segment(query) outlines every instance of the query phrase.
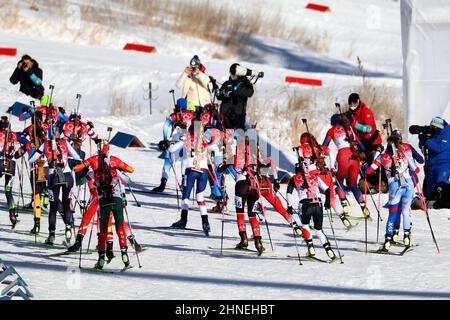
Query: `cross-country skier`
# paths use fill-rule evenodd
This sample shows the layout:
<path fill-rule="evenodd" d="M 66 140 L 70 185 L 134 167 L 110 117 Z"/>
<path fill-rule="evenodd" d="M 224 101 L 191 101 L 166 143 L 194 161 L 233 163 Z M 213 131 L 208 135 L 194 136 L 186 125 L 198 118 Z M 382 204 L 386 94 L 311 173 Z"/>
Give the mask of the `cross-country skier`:
<path fill-rule="evenodd" d="M 19 134 L 11 130 L 11 126 L 8 117 L 2 116 L 0 123 L 0 178 L 5 175 L 5 195 L 7 200 L 7 204 L 9 212 L 9 216 L 13 229 L 17 222 L 17 211 L 12 192 L 16 167 L 15 155 L 16 147 L 19 141 L 25 145 L 28 141 L 20 136 Z"/>
<path fill-rule="evenodd" d="M 298 195 L 299 201 L 298 210 L 303 227 L 303 236 L 308 247 L 308 253 L 310 257 L 315 257 L 315 249 L 313 243 L 313 238 L 310 227 L 311 218 L 314 224 L 313 230 L 324 248 L 329 258 L 333 260 L 337 258 L 327 238 L 322 229 L 323 223 L 323 208 L 320 196 L 320 191 L 325 192 L 329 198 L 330 188 L 321 180 L 314 164 L 308 159 L 299 157 L 299 162 L 296 166 L 296 174 L 292 180 L 293 187 L 288 188 L 287 199 L 290 207 L 293 203 L 293 191 L 296 190 Z"/>
<path fill-rule="evenodd" d="M 168 151 L 171 153 L 183 150 L 187 162 L 186 167 L 182 195 L 182 208 L 181 217 L 179 221 L 176 222 L 171 226 L 176 228 L 185 229 L 187 224 L 189 205 L 189 198 L 195 183 L 196 187 L 196 199 L 199 207 L 202 220 L 202 229 L 208 237 L 210 231 L 210 227 L 206 205 L 204 197 L 204 192 L 207 186 L 209 173 L 208 170 L 207 150 L 209 142 L 205 138 L 204 131 L 204 127 L 200 122 L 196 122 L 199 128 L 199 132 L 195 134 L 195 127 L 194 123 L 188 130 L 186 136 L 181 136 L 180 141 L 170 146 Z"/>
<path fill-rule="evenodd" d="M 410 247 L 411 227 L 411 204 L 414 194 L 414 184 L 409 172 L 412 170 L 416 173 L 420 171 L 410 156 L 404 153 L 400 147 L 400 142 L 398 136 L 391 135 L 388 140 L 388 145 L 384 153 L 377 157 L 374 161 L 371 166 L 366 169 L 366 174 L 373 174 L 377 168 L 381 165 L 385 168 L 388 177 L 389 193 L 389 216 L 386 227 L 385 243 L 380 250 L 385 252 L 389 251 L 393 239 L 395 222 L 398 214 L 402 214 L 403 218 L 404 238 L 404 246 Z"/>
<path fill-rule="evenodd" d="M 79 172 L 92 168 L 94 172 L 94 184 L 98 194 L 100 210 L 100 233 L 98 243 L 98 252 L 99 256 L 98 261 L 94 267 L 102 270 L 106 262 L 106 244 L 108 236 L 108 229 L 111 212 L 114 217 L 115 224 L 121 250 L 122 260 L 126 268 L 130 266 L 127 250 L 127 240 L 125 228 L 124 213 L 124 208 L 118 170 L 130 173 L 135 172 L 132 167 L 116 157 L 110 156 L 109 151 L 109 142 L 106 140 L 100 140 L 98 144 L 98 155 L 91 157 L 74 167 L 75 172 Z"/>
<path fill-rule="evenodd" d="M 335 193 L 335 182 L 333 176 L 333 171 L 326 167 L 325 156 L 330 154 L 327 145 L 320 146 L 314 136 L 306 132 L 300 136 L 300 146 L 293 149 L 297 152 L 299 164 L 301 159 L 306 159 L 311 163 L 309 167 L 310 171 L 315 174 L 318 174 L 320 178 L 328 187 L 329 193 L 324 193 L 326 196 L 326 200 L 323 207 L 327 210 L 332 207 L 339 216 L 342 222 L 346 228 L 351 228 L 352 225 L 346 216 L 346 212 L 341 204 L 337 199 Z M 291 179 L 287 189 L 291 192 L 295 188 L 294 181 Z M 288 210 L 292 215 L 293 207 L 288 207 Z"/>
<path fill-rule="evenodd" d="M 171 170 L 174 170 L 176 161 L 181 160 L 181 169 L 182 175 L 184 175 L 185 169 L 185 163 L 182 149 L 174 153 L 167 152 L 170 145 L 178 142 L 181 134 L 190 127 L 195 118 L 195 106 L 183 98 L 179 98 L 173 113 L 167 117 L 163 127 L 163 139 L 159 144 L 160 149 L 165 152 L 165 157 L 162 172 L 160 185 L 152 190 L 153 192 L 160 193 L 164 192 Z"/>
<path fill-rule="evenodd" d="M 344 210 L 347 205 L 345 190 L 343 188 L 345 178 L 346 184 L 350 189 L 359 204 L 364 215 L 369 216 L 363 195 L 358 185 L 358 178 L 360 174 L 361 154 L 364 150 L 364 146 L 359 141 L 351 127 L 347 126 L 347 130 L 343 127 L 346 125 L 346 121 L 336 114 L 331 117 L 331 124 L 332 126 L 328 131 L 324 140 L 323 145 L 328 147 L 332 140 L 338 149 L 338 153 L 336 157 L 337 169 L 336 179 L 338 183 L 337 190 L 341 203 L 344 208 Z"/>
<path fill-rule="evenodd" d="M 48 193 L 50 202 L 49 223 L 49 236 L 46 241 L 46 244 L 53 245 L 55 240 L 56 220 L 56 215 L 59 208 L 59 202 L 61 202 L 63 210 L 63 216 L 66 227 L 65 235 L 67 243 L 71 241 L 72 235 L 72 230 L 74 222 L 69 199 L 70 192 L 74 184 L 72 172 L 68 164 L 68 156 L 70 155 L 74 160 L 81 161 L 80 157 L 69 143 L 64 139 L 60 139 L 52 122 L 51 135 L 36 151 L 29 160 L 30 165 L 37 161 L 44 154 L 49 165 L 48 188 Z M 61 200 L 58 199 L 61 194 Z"/>

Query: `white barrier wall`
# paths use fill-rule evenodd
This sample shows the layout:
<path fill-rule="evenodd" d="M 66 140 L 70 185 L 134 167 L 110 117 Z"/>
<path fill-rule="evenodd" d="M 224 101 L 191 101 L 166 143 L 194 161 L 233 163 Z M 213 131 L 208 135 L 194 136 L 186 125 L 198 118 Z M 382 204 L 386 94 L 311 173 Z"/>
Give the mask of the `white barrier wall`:
<path fill-rule="evenodd" d="M 441 116 L 449 122 L 450 118 L 450 0 L 401 0 L 401 15 L 404 69 L 403 79 L 404 105 L 406 112 L 406 123 L 407 129 L 411 124 L 429 125 L 432 118 L 436 116 Z"/>

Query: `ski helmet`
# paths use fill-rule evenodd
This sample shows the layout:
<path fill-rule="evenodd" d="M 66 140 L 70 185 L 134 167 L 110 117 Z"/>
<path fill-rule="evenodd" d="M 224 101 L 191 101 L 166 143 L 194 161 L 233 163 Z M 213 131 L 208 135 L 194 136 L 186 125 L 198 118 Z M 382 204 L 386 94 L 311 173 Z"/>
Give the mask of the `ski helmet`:
<path fill-rule="evenodd" d="M 310 136 L 309 134 L 305 132 L 305 133 L 302 134 L 300 138 L 300 143 L 301 145 L 306 144 L 310 143 L 309 142 Z"/>
<path fill-rule="evenodd" d="M 183 113 L 182 118 L 182 123 L 187 126 L 185 127 L 190 127 L 195 117 L 193 112 L 188 110 L 187 111 Z"/>
<path fill-rule="evenodd" d="M 332 126 L 335 126 L 340 124 L 340 122 L 339 115 L 337 114 L 335 114 L 331 117 L 330 122 Z"/>
<path fill-rule="evenodd" d="M 207 125 L 211 123 L 211 114 L 208 112 L 204 112 L 201 116 L 202 125 Z"/>
<path fill-rule="evenodd" d="M 181 98 L 179 99 L 178 99 L 176 104 L 179 106 L 183 113 L 184 112 L 188 109 L 187 108 L 188 103 L 187 100 L 185 98 Z"/>
<path fill-rule="evenodd" d="M 397 128 L 395 128 L 392 133 L 392 137 L 394 137 L 398 139 L 398 141 L 400 141 L 401 143 L 402 139 L 402 134 L 401 129 Z"/>

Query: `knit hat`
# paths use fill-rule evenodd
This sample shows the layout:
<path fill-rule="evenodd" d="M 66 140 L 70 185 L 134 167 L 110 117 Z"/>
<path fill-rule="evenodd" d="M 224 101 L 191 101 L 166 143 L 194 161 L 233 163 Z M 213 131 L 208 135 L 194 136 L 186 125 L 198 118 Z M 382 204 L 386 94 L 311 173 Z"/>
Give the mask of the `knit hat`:
<path fill-rule="evenodd" d="M 430 125 L 437 128 L 442 129 L 444 129 L 444 126 L 445 124 L 443 119 L 439 117 L 434 117 L 436 118 L 433 118 Z"/>
<path fill-rule="evenodd" d="M 202 65 L 202 64 L 198 56 L 197 55 L 193 55 L 195 56 L 191 59 L 190 64 L 192 66 L 201 67 Z"/>

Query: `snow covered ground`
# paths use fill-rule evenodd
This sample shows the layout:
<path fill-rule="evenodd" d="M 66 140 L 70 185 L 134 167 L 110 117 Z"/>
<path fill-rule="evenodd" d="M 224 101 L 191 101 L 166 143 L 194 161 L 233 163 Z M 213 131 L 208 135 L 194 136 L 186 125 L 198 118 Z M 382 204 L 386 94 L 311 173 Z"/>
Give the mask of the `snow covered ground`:
<path fill-rule="evenodd" d="M 266 230 L 262 228 L 267 252 L 261 257 L 227 250 L 223 256 L 208 247 L 220 247 L 221 216 L 212 216 L 212 236 L 208 239 L 200 232 L 171 230 L 166 228 L 178 218 L 173 176 L 169 182 L 168 195 L 136 194 L 143 207 L 137 208 L 129 196 L 129 216 L 138 241 L 149 248 L 139 256 L 143 268 L 138 268 L 135 255 L 131 257 L 135 268 L 123 274 L 98 274 L 78 270 L 78 256 L 52 258 L 47 255 L 60 251 L 34 246 L 34 238 L 10 232 L 7 211 L 0 215 L 0 258 L 14 266 L 29 283 L 37 299 L 267 299 L 345 299 L 450 298 L 450 280 L 446 273 L 450 263 L 450 214 L 449 210 L 429 211 L 442 254 L 437 255 L 423 212 L 413 212 L 413 242 L 420 245 L 402 257 L 365 254 L 353 250 L 364 248 L 364 223 L 346 233 L 339 221 L 334 220 L 336 235 L 345 263 L 324 264 L 305 261 L 303 266 L 285 256 L 297 254 L 292 232 L 279 216 L 269 208 L 268 219 L 275 250 L 271 252 Z M 112 126 L 115 130 L 136 134 L 150 148 L 138 150 L 113 148 L 114 153 L 135 167 L 135 189 L 148 190 L 159 183 L 162 160 L 157 157 L 161 154 L 150 146 L 161 139 L 162 122 L 172 103 L 168 93 L 191 56 L 199 52 L 204 53 L 203 61 L 209 72 L 221 82 L 225 80 L 231 60 L 216 60 L 207 54 L 214 45 L 197 39 L 187 39 L 189 47 L 180 42 L 181 36 L 152 30 L 134 34 L 129 30 L 121 30 L 99 45 L 90 45 L 81 38 L 79 42 L 71 41 L 68 34 L 53 34 L 41 24 L 38 16 L 28 12 L 29 22 L 35 22 L 40 32 L 31 39 L 19 25 L 11 29 L 0 30 L 0 47 L 18 47 L 19 54 L 28 53 L 37 58 L 44 70 L 44 83 L 56 85 L 55 100 L 69 110 L 75 105 L 75 93 L 83 94 L 81 110 L 84 119 L 94 121 L 99 132 L 106 134 L 106 126 Z M 369 5 L 356 0 L 320 1 L 325 4 L 332 4 L 332 12 L 324 15 L 303 9 L 306 1 L 285 0 L 278 8 L 290 23 L 306 25 L 316 23 L 315 30 L 328 32 L 333 40 L 329 54 L 316 54 L 292 43 L 255 38 L 256 54 L 244 65 L 265 72 L 266 77 L 258 83 L 259 99 L 266 99 L 282 86 L 285 75 L 324 79 L 324 88 L 314 90 L 318 97 L 331 91 L 341 100 L 345 99 L 351 89 L 361 83 L 356 75 L 355 56 L 360 55 L 371 75 L 378 76 L 376 81 L 394 87 L 399 94 L 401 90 L 401 53 L 399 7 L 396 1 L 378 0 Z M 15 101 L 29 102 L 8 81 L 18 58 L 0 57 L 0 106 L 4 111 Z M 141 106 L 141 115 L 130 117 L 111 116 L 111 96 L 114 92 Z M 134 39 L 157 45 L 159 54 L 151 55 L 119 51 L 123 41 Z M 230 201 L 230 213 L 225 220 L 225 247 L 232 247 L 238 242 L 234 211 Z M 150 117 L 144 90 L 150 80 L 155 88 L 154 114 Z M 32 228 L 32 215 L 23 212 L 17 230 L 26 231 Z M 190 215 L 189 227 L 200 228 L 200 214 L 194 209 Z M 232 1 L 241 10 L 250 10 L 256 1 Z M 369 241 L 376 241 L 376 221 L 368 223 Z M 97 254 L 83 255 L 83 266 L 93 266 Z M 266 0 L 261 7 L 269 11 L 279 2 Z M 24 125 L 14 120 L 13 128 L 20 131 Z M 325 219 L 325 233 L 331 237 L 329 223 Z M 118 268 L 122 263 L 116 259 L 109 268 Z M 61 219 L 58 242 L 63 240 Z M 1 207 L 6 207 L 4 196 L 0 195 Z M 384 221 L 380 227 L 380 240 L 383 236 Z M 45 236 L 46 215 L 43 216 L 43 231 Z M 233 182 L 229 180 L 229 191 L 232 196 Z M 382 209 L 382 218 L 386 218 L 388 210 Z M 306 247 L 301 243 L 300 250 L 304 255 Z M 324 257 L 324 252 L 318 247 L 319 255 Z M 328 124 L 323 118 L 323 129 Z M 388 200 L 383 196 L 381 205 Z M 370 205 L 373 216 L 376 210 Z M 77 213 L 77 225 L 81 216 Z"/>

